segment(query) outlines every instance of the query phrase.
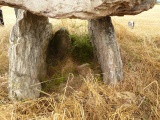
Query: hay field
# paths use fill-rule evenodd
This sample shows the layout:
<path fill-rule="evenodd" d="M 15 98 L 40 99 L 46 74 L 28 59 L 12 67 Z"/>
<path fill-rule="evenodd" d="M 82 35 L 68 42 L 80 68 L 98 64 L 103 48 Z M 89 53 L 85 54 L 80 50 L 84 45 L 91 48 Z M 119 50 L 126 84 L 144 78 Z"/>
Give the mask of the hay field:
<path fill-rule="evenodd" d="M 61 92 L 55 90 L 53 93 L 34 100 L 30 100 L 15 102 L 11 102 L 7 97 L 8 63 L 8 57 L 9 35 L 13 25 L 16 21 L 13 8 L 6 7 L 2 7 L 4 15 L 5 26 L 0 28 L 0 120 L 48 120 L 118 120 L 160 120 L 160 91 L 159 87 L 160 83 L 160 17 L 160 5 L 156 5 L 153 9 L 135 16 L 113 17 L 113 24 L 114 24 L 119 44 L 122 57 L 123 64 L 124 80 L 115 86 L 111 86 L 105 85 L 97 79 L 93 73 L 83 77 L 73 74 L 68 74 L 67 82 L 63 83 L 59 88 L 62 88 Z M 58 20 L 50 19 L 50 21 L 53 25 L 53 30 L 55 31 L 62 27 L 66 27 L 71 34 L 75 34 L 82 35 L 87 33 L 87 21 L 73 20 L 68 19 L 62 20 Z M 76 65 L 73 60 L 70 59 L 62 65 L 55 68 L 61 71 L 60 67 L 67 70 Z M 135 21 L 135 29 L 130 29 L 127 22 L 131 20 Z"/>
<path fill-rule="evenodd" d="M 137 34 L 145 34 L 149 36 L 151 35 L 153 35 L 151 36 L 156 35 L 160 33 L 158 32 L 160 29 L 159 24 L 160 26 L 160 14 L 159 9 L 160 11 L 160 5 L 156 5 L 156 6 L 153 7 L 155 8 L 148 10 L 150 11 L 146 11 L 140 14 L 134 16 L 130 16 L 129 14 L 129 16 L 119 17 L 114 17 L 114 21 L 117 23 L 123 24 L 122 25 L 127 27 L 127 22 L 133 20 L 135 23 L 135 29 L 134 29 L 131 31 Z"/>

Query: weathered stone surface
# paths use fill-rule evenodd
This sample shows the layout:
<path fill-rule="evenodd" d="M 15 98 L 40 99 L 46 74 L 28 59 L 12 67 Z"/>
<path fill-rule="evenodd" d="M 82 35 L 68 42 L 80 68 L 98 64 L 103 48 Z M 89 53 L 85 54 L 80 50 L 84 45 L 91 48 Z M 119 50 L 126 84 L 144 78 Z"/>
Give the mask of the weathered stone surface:
<path fill-rule="evenodd" d="M 66 55 L 67 57 L 70 49 L 70 47 L 71 41 L 69 36 L 69 32 L 65 29 L 67 28 L 62 28 L 56 32 L 53 39 L 50 43 L 49 46 L 51 54 L 55 53 L 54 54 L 54 55 L 56 58 L 57 59 L 62 59 L 66 57 Z"/>
<path fill-rule="evenodd" d="M 50 23 L 49 22 L 48 18 L 42 16 L 38 16 L 31 13 L 23 10 L 19 10 L 16 24 L 15 24 L 11 33 L 10 40 L 9 61 L 9 97 L 12 99 L 19 99 L 17 100 L 35 98 L 39 97 L 41 88 L 41 85 L 39 81 L 45 77 L 46 71 L 46 53 L 49 41 L 50 41 L 52 34 L 52 27 Z"/>
<path fill-rule="evenodd" d="M 85 77 L 90 74 L 91 75 L 92 74 L 93 76 L 94 73 L 92 69 L 90 68 L 90 64 L 86 63 L 84 64 L 83 64 L 79 66 L 76 67 L 78 68 L 76 68 L 79 75 L 83 76 L 84 77 Z"/>
<path fill-rule="evenodd" d="M 97 57 L 98 61 L 101 66 L 103 77 L 103 81 L 110 84 L 114 84 L 118 81 L 122 80 L 123 75 L 122 70 L 122 63 L 120 54 L 119 49 L 116 38 L 113 25 L 112 26 L 111 18 L 109 17 L 105 17 L 101 18 L 92 20 L 89 20 L 89 32 L 91 36 L 91 40 L 92 44 L 95 48 L 95 50 Z"/>
<path fill-rule="evenodd" d="M 27 10 L 35 14 L 40 15 L 41 15 L 53 18 L 60 18 L 58 19 L 65 18 L 74 18 L 87 19 L 91 19 L 105 16 L 130 15 L 134 15 L 147 10 L 153 7 L 157 0 L 0 0 L 0 3 L 1 5 L 5 5 L 13 7 L 21 8 L 25 10 Z"/>

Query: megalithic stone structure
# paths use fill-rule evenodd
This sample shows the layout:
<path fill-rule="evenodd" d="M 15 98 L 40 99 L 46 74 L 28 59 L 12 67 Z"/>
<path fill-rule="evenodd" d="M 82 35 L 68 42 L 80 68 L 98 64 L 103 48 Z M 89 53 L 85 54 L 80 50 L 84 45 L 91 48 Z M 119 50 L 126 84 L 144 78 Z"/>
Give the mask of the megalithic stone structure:
<path fill-rule="evenodd" d="M 118 81 L 122 80 L 122 63 L 113 25 L 112 24 L 110 16 L 136 15 L 151 8 L 156 4 L 156 0 L 0 0 L 0 5 L 8 6 L 24 10 L 18 10 L 17 22 L 13 28 L 10 39 L 9 62 L 10 65 L 9 70 L 9 94 L 11 99 L 27 99 L 39 97 L 41 86 L 39 80 L 45 76 L 45 67 L 46 51 L 49 41 L 51 37 L 51 26 L 48 21 L 47 17 L 59 19 L 66 18 L 77 18 L 87 20 L 89 21 L 89 32 L 91 35 L 91 41 L 96 51 L 96 55 L 101 66 L 103 74 L 103 78 L 104 82 L 114 84 Z"/>
<path fill-rule="evenodd" d="M 111 17 L 104 17 L 102 18 L 89 20 L 89 32 L 91 36 L 91 42 L 94 47 L 95 45 L 95 50 L 99 63 L 101 66 L 103 77 L 103 81 L 106 83 L 110 84 L 114 84 L 118 81 L 122 80 L 123 75 L 122 68 L 122 63 L 119 49 L 114 30 L 114 28 L 111 21 Z"/>
<path fill-rule="evenodd" d="M 46 54 L 48 46 L 48 44 L 52 36 L 52 26 L 49 22 L 48 18 L 43 16 L 38 16 L 27 11 L 21 10 L 19 10 L 17 22 L 14 26 L 11 33 L 10 39 L 9 60 L 9 97 L 12 99 L 19 99 L 17 100 L 35 98 L 39 97 L 41 88 L 40 79 L 44 79 L 44 78 L 46 74 Z"/>
<path fill-rule="evenodd" d="M 52 18 L 62 19 L 63 18 L 74 18 L 85 19 L 85 20 L 98 18 L 106 16 L 116 16 L 131 15 L 135 15 L 142 12 L 147 10 L 153 7 L 155 4 L 157 0 L 0 0 L 0 5 L 4 5 L 14 7 L 23 9 L 31 12 L 35 14 Z"/>

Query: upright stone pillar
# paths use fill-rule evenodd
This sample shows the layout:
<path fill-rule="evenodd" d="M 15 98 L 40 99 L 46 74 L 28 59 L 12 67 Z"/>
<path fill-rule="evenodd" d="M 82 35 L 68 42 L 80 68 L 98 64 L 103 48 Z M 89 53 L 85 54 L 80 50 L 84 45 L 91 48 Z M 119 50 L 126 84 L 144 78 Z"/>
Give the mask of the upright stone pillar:
<path fill-rule="evenodd" d="M 13 28 L 11 32 L 10 39 L 9 60 L 9 96 L 11 99 L 15 99 L 19 100 L 24 99 L 31 99 L 39 97 L 41 88 L 40 80 L 45 77 L 46 73 L 46 53 L 49 41 L 51 39 L 52 35 L 52 27 L 47 17 L 39 16 L 23 10 L 19 10 L 16 23 Z"/>
<path fill-rule="evenodd" d="M 109 17 L 104 17 L 102 18 L 89 20 L 89 32 L 91 36 L 91 40 L 92 44 L 95 48 L 95 52 L 102 70 L 103 76 L 103 81 L 110 84 L 114 84 L 118 81 L 122 80 L 123 73 L 122 72 L 122 63 L 119 48 L 117 44 L 117 42 L 113 25 L 112 26 L 111 18 Z"/>

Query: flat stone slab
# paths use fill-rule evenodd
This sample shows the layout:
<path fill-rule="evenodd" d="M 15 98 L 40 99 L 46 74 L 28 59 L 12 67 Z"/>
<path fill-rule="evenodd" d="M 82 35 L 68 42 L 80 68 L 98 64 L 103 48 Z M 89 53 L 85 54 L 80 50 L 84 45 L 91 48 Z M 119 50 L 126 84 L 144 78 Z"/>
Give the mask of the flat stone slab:
<path fill-rule="evenodd" d="M 2 5 L 14 7 L 19 8 L 30 11 L 31 12 L 38 15 L 42 15 L 47 17 L 60 19 L 65 18 L 72 18 L 87 19 L 91 19 L 106 16 L 117 16 L 130 15 L 134 15 L 140 13 L 149 9 L 153 7 L 155 4 L 157 0 L 0 0 L 0 5 Z"/>

